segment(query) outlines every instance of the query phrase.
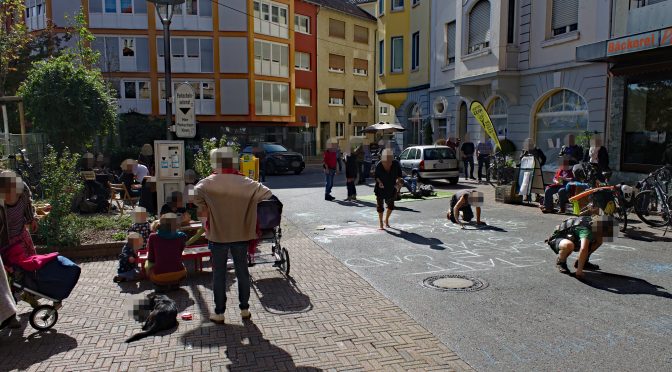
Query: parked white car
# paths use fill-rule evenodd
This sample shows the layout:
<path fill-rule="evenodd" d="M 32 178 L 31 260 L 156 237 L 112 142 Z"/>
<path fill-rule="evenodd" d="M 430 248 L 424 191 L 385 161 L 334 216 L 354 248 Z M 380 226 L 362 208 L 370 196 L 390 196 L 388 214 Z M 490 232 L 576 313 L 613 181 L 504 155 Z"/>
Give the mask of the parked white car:
<path fill-rule="evenodd" d="M 458 162 L 455 151 L 451 148 L 447 146 L 438 146 L 433 145 L 429 146 L 415 146 L 407 148 L 400 154 L 399 159 L 404 175 L 415 176 L 421 179 L 446 179 L 452 184 L 457 184 L 459 179 L 459 173 Z"/>

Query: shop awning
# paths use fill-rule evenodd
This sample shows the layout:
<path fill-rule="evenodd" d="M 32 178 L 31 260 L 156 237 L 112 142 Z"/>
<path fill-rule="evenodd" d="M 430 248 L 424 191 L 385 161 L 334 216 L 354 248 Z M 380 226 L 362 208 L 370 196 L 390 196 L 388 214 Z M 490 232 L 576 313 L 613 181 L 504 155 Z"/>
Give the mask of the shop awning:
<path fill-rule="evenodd" d="M 662 51 L 670 52 L 672 45 L 672 28 L 664 28 L 607 40 L 580 46 L 576 48 L 576 60 L 580 62 L 616 62 L 624 58 L 632 58 L 634 55 L 640 58 L 643 53 Z"/>
<path fill-rule="evenodd" d="M 360 106 L 371 106 L 372 102 L 368 96 L 368 93 L 364 92 L 355 92 L 354 95 L 354 99 L 356 104 Z"/>

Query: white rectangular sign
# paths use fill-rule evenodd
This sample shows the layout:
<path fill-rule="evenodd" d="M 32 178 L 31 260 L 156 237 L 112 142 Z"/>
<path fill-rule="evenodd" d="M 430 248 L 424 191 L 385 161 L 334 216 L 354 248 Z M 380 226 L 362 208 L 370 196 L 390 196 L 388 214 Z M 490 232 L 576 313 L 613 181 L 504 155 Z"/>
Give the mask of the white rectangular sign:
<path fill-rule="evenodd" d="M 195 99 L 195 93 L 191 85 L 186 83 L 183 83 L 178 85 L 175 91 L 175 96 L 174 101 L 176 106 L 175 127 L 175 132 L 178 138 L 194 138 L 196 134 Z"/>

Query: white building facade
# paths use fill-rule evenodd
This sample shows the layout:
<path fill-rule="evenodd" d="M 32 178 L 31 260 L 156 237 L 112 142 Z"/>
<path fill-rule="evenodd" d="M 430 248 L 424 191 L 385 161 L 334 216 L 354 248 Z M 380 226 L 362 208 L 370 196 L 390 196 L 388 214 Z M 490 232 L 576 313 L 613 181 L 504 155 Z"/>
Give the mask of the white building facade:
<path fill-rule="evenodd" d="M 610 0 L 448 0 L 433 2 L 432 17 L 432 67 L 430 88 L 431 118 L 435 133 L 445 131 L 451 136 L 464 139 L 467 134 L 473 143 L 485 138 L 484 131 L 469 112 L 469 105 L 475 100 L 482 102 L 489 112 L 500 138 L 505 137 L 513 142 L 520 151 L 525 138 L 532 138 L 548 157 L 546 170 L 555 170 L 559 152 L 568 134 L 583 135 L 587 132 L 604 132 L 607 102 L 607 64 L 599 62 L 576 62 L 576 47 L 608 38 Z"/>

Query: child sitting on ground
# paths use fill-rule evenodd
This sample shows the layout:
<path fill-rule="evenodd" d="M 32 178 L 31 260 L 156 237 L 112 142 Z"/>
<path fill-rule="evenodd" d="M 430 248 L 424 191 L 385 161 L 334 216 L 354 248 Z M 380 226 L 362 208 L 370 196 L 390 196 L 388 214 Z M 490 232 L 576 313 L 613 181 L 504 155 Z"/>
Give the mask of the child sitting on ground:
<path fill-rule="evenodd" d="M 147 241 L 151 232 L 150 231 L 150 224 L 147 220 L 147 212 L 145 208 L 137 206 L 139 207 L 135 207 L 132 213 L 133 223 L 129 229 L 128 228 L 128 233 L 135 232 L 141 235 L 143 240 L 141 249 L 145 251 L 146 247 Z"/>
<path fill-rule="evenodd" d="M 125 244 L 119 257 L 119 264 L 118 273 L 113 279 L 115 283 L 138 280 L 140 277 L 140 271 L 138 268 L 138 259 L 137 252 L 142 246 L 143 238 L 138 232 L 129 232 L 127 239 L 127 243 Z"/>
<path fill-rule="evenodd" d="M 161 216 L 157 232 L 150 234 L 147 244 L 148 254 L 148 263 L 147 267 L 149 279 L 158 287 L 166 287 L 175 288 L 180 281 L 186 277 L 187 272 L 182 262 L 182 253 L 186 245 L 187 236 L 184 232 L 177 231 L 178 219 L 177 215 L 173 213 L 168 213 Z"/>

